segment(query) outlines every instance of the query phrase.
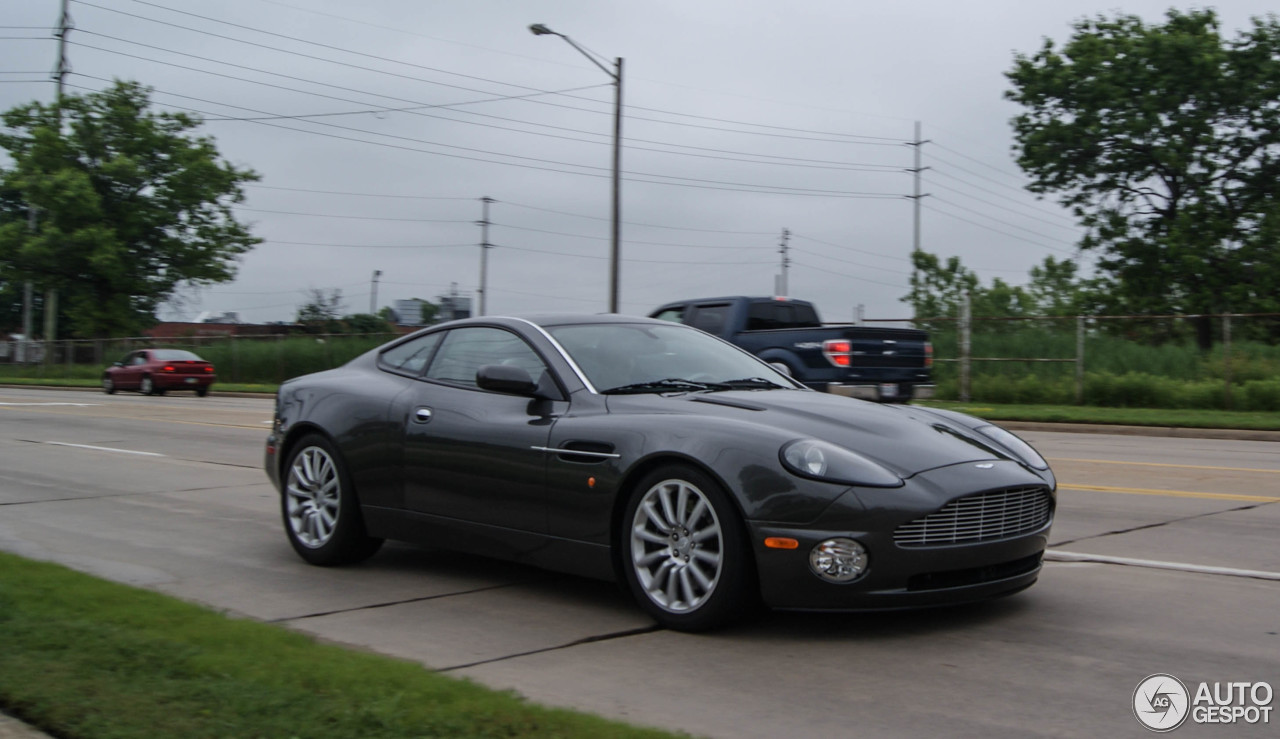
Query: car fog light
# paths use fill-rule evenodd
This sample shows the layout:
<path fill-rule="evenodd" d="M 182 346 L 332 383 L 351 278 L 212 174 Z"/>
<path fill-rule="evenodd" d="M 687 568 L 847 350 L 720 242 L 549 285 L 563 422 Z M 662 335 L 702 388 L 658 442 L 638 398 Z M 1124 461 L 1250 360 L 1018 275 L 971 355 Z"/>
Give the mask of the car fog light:
<path fill-rule="evenodd" d="M 868 564 L 867 551 L 859 542 L 846 538 L 836 538 L 823 541 L 812 549 L 809 559 L 811 568 L 821 579 L 833 582 L 848 582 L 857 578 L 865 572 Z"/>

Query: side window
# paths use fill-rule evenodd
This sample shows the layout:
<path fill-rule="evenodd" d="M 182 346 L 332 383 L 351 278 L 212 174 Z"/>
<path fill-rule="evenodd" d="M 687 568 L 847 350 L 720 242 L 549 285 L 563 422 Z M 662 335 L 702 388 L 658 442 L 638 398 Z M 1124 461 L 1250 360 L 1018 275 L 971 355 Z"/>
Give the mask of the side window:
<path fill-rule="evenodd" d="M 747 330 L 751 331 L 764 330 L 779 328 L 779 318 L 778 314 L 780 305 L 772 301 L 762 302 L 751 303 L 748 310 L 748 317 Z"/>
<path fill-rule="evenodd" d="M 682 324 L 685 310 L 684 306 L 664 310 L 652 317 L 659 320 L 669 321 Z"/>
<path fill-rule="evenodd" d="M 379 359 L 379 363 L 383 368 L 416 376 L 421 373 L 444 334 L 440 331 L 416 338 L 398 345 L 382 353 Z"/>
<path fill-rule="evenodd" d="M 480 367 L 487 365 L 505 365 L 522 367 L 536 382 L 546 369 L 546 365 L 531 347 L 522 339 L 511 332 L 500 329 L 483 327 L 453 329 L 449 331 L 431 363 L 426 376 L 430 379 L 471 387 L 476 387 L 476 374 Z"/>
<path fill-rule="evenodd" d="M 129 364 L 134 365 L 144 365 L 147 361 L 147 356 L 145 352 L 137 352 L 133 357 Z"/>
<path fill-rule="evenodd" d="M 691 325 L 712 334 L 719 335 L 723 333 L 726 326 L 730 309 L 730 304 L 712 304 L 710 305 L 701 305 L 697 307 L 692 320 Z"/>

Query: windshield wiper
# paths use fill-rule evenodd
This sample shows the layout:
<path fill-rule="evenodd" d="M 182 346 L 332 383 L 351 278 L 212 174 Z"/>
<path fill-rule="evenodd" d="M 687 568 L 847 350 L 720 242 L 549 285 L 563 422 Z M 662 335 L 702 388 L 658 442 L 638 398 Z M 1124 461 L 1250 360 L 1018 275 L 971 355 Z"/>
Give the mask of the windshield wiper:
<path fill-rule="evenodd" d="M 701 391 L 713 389 L 729 389 L 725 387 L 721 387 L 722 383 L 712 383 L 692 381 L 679 378 L 668 378 L 659 380 L 636 383 L 616 387 L 601 391 L 604 394 L 621 394 L 654 393 L 668 391 Z"/>
<path fill-rule="evenodd" d="M 714 383 L 716 390 L 741 389 L 790 389 L 773 381 L 760 377 L 750 377 Z"/>

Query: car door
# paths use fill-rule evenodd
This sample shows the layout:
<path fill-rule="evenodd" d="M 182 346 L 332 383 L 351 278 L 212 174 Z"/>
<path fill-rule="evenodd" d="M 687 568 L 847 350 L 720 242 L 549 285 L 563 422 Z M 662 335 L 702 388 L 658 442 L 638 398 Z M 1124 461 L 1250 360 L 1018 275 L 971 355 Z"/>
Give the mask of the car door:
<path fill-rule="evenodd" d="M 405 508 L 416 512 L 445 518 L 539 533 L 546 531 L 545 485 L 546 455 L 540 448 L 545 447 L 556 416 L 564 411 L 568 404 L 484 390 L 476 385 L 476 371 L 484 365 L 513 365 L 526 369 L 534 380 L 549 370 L 546 363 L 530 345 L 514 332 L 495 327 L 475 326 L 449 330 L 432 358 L 422 380 L 396 400 L 404 416 L 403 471 Z"/>
<path fill-rule="evenodd" d="M 142 372 L 142 367 L 147 362 L 146 351 L 136 351 L 129 354 L 122 360 L 122 364 L 113 375 L 113 381 L 118 389 L 138 389 Z"/>

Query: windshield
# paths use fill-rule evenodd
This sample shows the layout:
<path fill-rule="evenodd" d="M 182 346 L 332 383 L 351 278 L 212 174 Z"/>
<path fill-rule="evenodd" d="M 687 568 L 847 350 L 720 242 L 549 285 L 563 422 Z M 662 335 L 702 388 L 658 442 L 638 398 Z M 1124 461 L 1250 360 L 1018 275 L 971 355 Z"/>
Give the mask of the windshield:
<path fill-rule="evenodd" d="M 153 359 L 160 361 L 203 361 L 200 357 L 195 354 L 184 350 L 163 349 L 151 351 Z"/>
<path fill-rule="evenodd" d="M 578 365 L 594 387 L 601 392 L 664 392 L 685 390 L 770 389 L 795 389 L 796 385 L 760 360 L 701 331 L 678 325 L 626 324 L 584 324 L 548 327 L 547 331 L 555 338 Z"/>

